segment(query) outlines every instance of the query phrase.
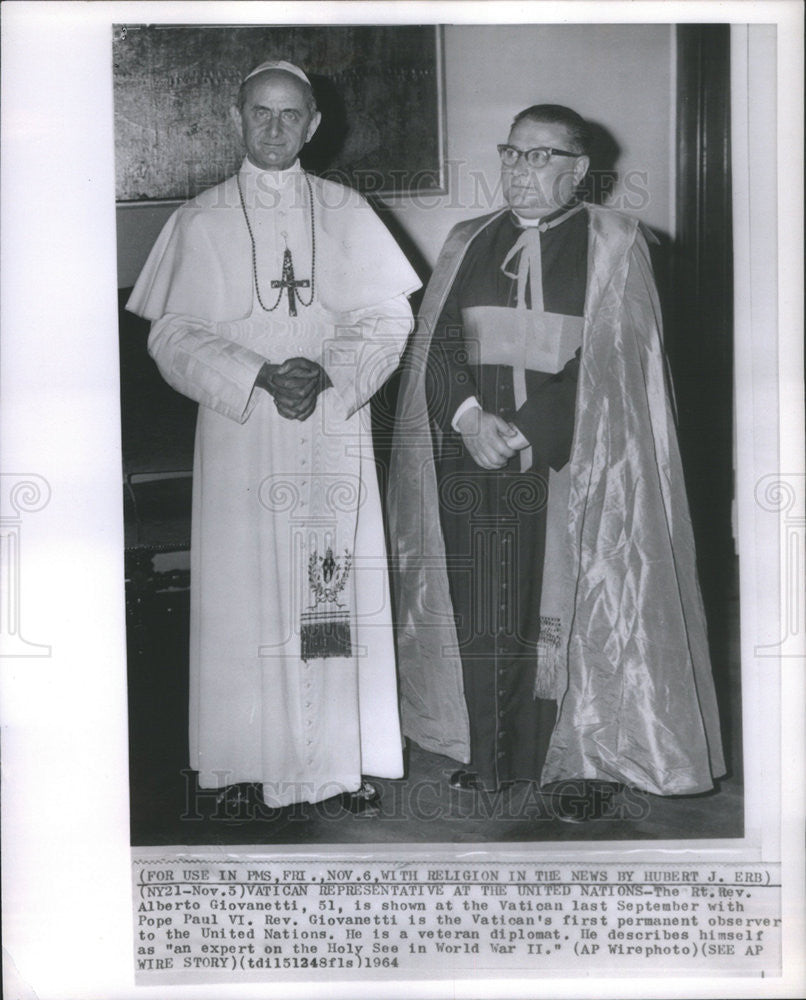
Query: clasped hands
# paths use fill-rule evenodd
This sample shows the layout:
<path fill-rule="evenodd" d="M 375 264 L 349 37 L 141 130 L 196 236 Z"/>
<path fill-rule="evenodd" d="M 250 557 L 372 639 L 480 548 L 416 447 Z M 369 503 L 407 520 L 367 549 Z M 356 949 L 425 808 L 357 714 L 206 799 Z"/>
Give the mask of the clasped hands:
<path fill-rule="evenodd" d="M 289 358 L 281 364 L 264 363 L 255 382 L 273 397 L 278 413 L 286 419 L 306 420 L 314 411 L 319 393 L 333 384 L 323 367 L 315 361 L 301 357 Z"/>
<path fill-rule="evenodd" d="M 521 448 L 528 447 L 528 442 L 517 427 L 495 414 L 485 411 L 479 407 L 473 407 L 462 414 L 456 425 L 466 447 L 474 461 L 482 468 L 493 470 L 502 468 Z"/>

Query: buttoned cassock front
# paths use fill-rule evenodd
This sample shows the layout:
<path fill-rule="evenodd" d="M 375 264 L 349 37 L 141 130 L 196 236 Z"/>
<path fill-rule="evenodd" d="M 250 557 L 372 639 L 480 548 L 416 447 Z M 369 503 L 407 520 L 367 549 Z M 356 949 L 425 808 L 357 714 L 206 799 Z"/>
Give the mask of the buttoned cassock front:
<path fill-rule="evenodd" d="M 362 773 L 399 778 L 403 772 L 384 536 L 366 401 L 396 367 L 413 322 L 405 296 L 418 286 L 416 277 L 388 233 L 357 193 L 314 177 L 309 188 L 298 165 L 284 172 L 263 172 L 245 161 L 239 176 L 254 238 L 257 279 L 264 310 L 252 289 L 252 252 L 234 177 L 176 212 L 153 250 L 127 307 L 154 321 L 148 347 L 168 383 L 201 404 L 196 435 L 191 561 L 190 688 L 190 753 L 202 787 L 219 787 L 243 781 L 260 782 L 268 805 L 318 800 L 359 787 Z M 350 611 L 352 655 L 301 659 L 300 618 L 315 603 L 308 571 L 311 556 L 322 558 L 330 547 L 343 583 L 337 600 Z M 281 418 L 269 394 L 253 386 L 261 365 L 300 356 L 320 362 L 334 385 L 320 394 L 314 414 L 303 422 Z M 296 280 L 314 278 L 313 301 L 289 316 L 287 291 L 270 287 L 281 277 L 285 248 L 291 250 Z M 312 193 L 315 219 L 315 270 L 310 226 Z M 302 304 L 311 300 L 311 288 L 300 288 Z"/>
<path fill-rule="evenodd" d="M 546 564 L 548 514 L 554 504 L 564 518 L 568 492 L 565 475 L 557 472 L 566 465 L 573 431 L 576 382 L 586 279 L 587 217 L 581 205 L 546 217 L 544 232 L 522 228 L 508 213 L 486 228 L 465 255 L 437 321 L 430 351 L 429 388 L 432 415 L 444 434 L 434 465 L 439 489 L 440 517 L 469 720 L 470 764 L 484 788 L 495 789 L 510 781 L 539 780 L 557 711 L 552 691 L 535 698 L 537 664 L 551 623 L 541 616 L 544 587 L 555 567 Z M 534 447 L 523 449 L 498 470 L 480 469 L 453 428 L 457 408 L 473 395 L 485 409 L 515 423 Z"/>

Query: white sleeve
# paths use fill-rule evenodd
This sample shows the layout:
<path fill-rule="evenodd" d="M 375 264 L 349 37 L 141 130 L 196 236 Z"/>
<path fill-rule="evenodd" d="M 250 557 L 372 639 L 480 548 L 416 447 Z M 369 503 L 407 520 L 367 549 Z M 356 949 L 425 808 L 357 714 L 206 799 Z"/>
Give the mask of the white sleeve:
<path fill-rule="evenodd" d="M 186 315 L 168 314 L 152 324 L 147 347 L 166 382 L 182 394 L 240 423 L 246 420 L 256 401 L 255 381 L 262 366 L 267 359 L 254 351 L 218 334 L 214 323 Z"/>
<path fill-rule="evenodd" d="M 458 423 L 462 415 L 470 409 L 482 408 L 476 396 L 474 395 L 464 400 L 457 408 L 453 416 L 451 423 L 453 430 L 459 433 Z"/>
<path fill-rule="evenodd" d="M 401 294 L 379 305 L 343 314 L 335 326 L 332 338 L 323 345 L 322 364 L 339 396 L 348 416 L 364 405 L 377 390 L 383 385 L 396 369 L 414 323 L 407 297 Z"/>

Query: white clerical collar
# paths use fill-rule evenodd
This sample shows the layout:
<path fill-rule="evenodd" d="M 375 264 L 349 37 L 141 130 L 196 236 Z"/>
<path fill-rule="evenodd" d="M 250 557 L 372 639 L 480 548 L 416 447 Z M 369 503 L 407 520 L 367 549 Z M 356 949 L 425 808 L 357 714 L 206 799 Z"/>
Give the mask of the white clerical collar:
<path fill-rule="evenodd" d="M 273 171 L 262 168 L 254 164 L 249 158 L 245 157 L 240 169 L 241 174 L 254 178 L 261 177 L 261 182 L 278 187 L 285 183 L 290 179 L 297 177 L 303 172 L 298 158 L 288 169 Z"/>
<path fill-rule="evenodd" d="M 556 210 L 548 215 L 538 218 L 524 218 L 512 209 L 513 215 L 519 228 L 539 228 L 542 233 L 561 224 L 584 208 L 584 202 L 576 201 L 570 205 Z"/>

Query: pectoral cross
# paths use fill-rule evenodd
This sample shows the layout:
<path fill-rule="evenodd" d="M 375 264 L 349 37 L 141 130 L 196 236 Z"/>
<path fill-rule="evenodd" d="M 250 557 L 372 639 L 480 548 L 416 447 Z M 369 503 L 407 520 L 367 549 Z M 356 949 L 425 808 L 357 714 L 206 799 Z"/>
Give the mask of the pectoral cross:
<path fill-rule="evenodd" d="M 290 249 L 287 246 L 284 252 L 282 271 L 282 279 L 271 281 L 271 287 L 275 289 L 287 289 L 289 310 L 290 316 L 297 317 L 296 302 L 297 295 L 296 288 L 310 288 L 310 281 L 306 279 L 300 280 L 295 280 L 294 276 L 293 263 Z"/>

